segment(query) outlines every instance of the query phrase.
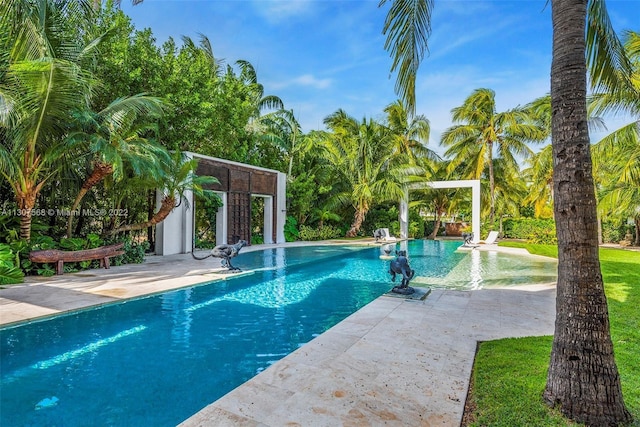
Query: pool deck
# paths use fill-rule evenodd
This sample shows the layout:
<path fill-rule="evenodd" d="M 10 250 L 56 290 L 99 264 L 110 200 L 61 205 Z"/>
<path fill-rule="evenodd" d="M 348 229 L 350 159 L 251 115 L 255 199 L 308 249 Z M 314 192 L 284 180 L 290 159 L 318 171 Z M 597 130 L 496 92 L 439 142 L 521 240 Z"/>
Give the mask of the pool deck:
<path fill-rule="evenodd" d="M 498 338 L 553 334 L 555 315 L 555 285 L 548 284 L 468 291 L 433 290 L 423 302 L 382 296 L 183 422 L 184 426 L 460 426 L 477 343 Z M 197 261 L 188 255 L 151 256 L 142 264 L 99 269 L 45 278 L 28 278 L 26 283 L 0 289 L 0 326 L 67 311 L 170 290 L 230 276 L 223 274 L 218 260 Z M 523 251 L 481 244 L 477 249 L 519 253 Z M 244 251 L 272 248 L 277 245 L 255 245 Z"/>

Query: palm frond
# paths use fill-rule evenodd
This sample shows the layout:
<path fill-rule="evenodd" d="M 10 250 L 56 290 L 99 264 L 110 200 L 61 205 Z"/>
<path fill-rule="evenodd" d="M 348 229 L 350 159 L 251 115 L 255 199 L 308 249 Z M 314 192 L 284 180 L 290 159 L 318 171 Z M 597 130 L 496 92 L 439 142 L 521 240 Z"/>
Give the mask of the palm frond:
<path fill-rule="evenodd" d="M 589 0 L 588 5 L 586 40 L 587 52 L 586 52 L 592 90 L 598 91 L 602 90 L 610 92 L 615 91 L 622 87 L 630 87 L 629 76 L 633 75 L 633 68 L 625 53 L 624 48 L 612 26 L 604 0 Z"/>
<path fill-rule="evenodd" d="M 387 14 L 383 28 L 383 34 L 387 36 L 384 47 L 390 53 L 392 60 L 391 73 L 398 71 L 395 89 L 396 93 L 403 101 L 408 112 L 413 115 L 415 111 L 416 102 L 415 95 L 415 86 L 416 78 L 420 64 L 428 50 L 427 40 L 431 33 L 431 18 L 434 2 L 433 0 L 391 0 L 392 4 Z M 386 4 L 388 0 L 380 0 L 379 7 Z"/>

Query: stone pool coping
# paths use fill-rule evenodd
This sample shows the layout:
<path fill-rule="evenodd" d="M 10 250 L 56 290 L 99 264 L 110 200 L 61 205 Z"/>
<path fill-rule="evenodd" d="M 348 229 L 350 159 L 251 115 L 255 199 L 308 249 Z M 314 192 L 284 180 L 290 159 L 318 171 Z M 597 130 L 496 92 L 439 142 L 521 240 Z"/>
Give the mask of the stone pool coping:
<path fill-rule="evenodd" d="M 477 342 L 501 338 L 553 334 L 555 319 L 555 284 L 468 291 L 435 290 L 422 302 L 381 296 L 346 319 L 183 422 L 182 426 L 379 425 L 416 426 L 424 425 L 459 426 L 462 418 Z M 217 261 L 196 261 L 189 254 L 160 257 L 149 256 L 145 263 L 43 278 L 28 278 L 27 282 L 0 290 L 0 324 L 4 325 L 82 308 L 166 291 L 226 277 Z M 524 250 L 481 244 L 476 250 L 491 250 L 531 256 Z M 257 245 L 246 249 L 259 250 L 282 245 Z M 340 244 L 372 244 L 366 241 L 341 241 Z"/>

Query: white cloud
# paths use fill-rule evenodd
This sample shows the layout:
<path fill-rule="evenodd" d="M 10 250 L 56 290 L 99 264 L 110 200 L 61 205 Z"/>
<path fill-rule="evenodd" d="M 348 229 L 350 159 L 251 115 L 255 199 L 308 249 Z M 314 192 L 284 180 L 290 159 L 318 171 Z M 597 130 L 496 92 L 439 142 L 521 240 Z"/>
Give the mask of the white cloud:
<path fill-rule="evenodd" d="M 332 85 L 332 79 L 326 78 L 321 79 L 316 77 L 311 74 L 304 74 L 297 77 L 292 78 L 286 81 L 277 82 L 269 83 L 268 86 L 274 90 L 278 90 L 294 86 L 311 87 L 317 89 L 326 89 Z"/>
<path fill-rule="evenodd" d="M 271 24 L 278 24 L 297 16 L 307 15 L 311 12 L 314 6 L 312 0 L 255 0 L 253 3 L 255 10 L 261 15 Z"/>
<path fill-rule="evenodd" d="M 331 79 L 319 79 L 310 74 L 305 74 L 294 79 L 293 84 L 304 86 L 311 86 L 319 89 L 323 89 L 329 87 L 332 83 Z"/>

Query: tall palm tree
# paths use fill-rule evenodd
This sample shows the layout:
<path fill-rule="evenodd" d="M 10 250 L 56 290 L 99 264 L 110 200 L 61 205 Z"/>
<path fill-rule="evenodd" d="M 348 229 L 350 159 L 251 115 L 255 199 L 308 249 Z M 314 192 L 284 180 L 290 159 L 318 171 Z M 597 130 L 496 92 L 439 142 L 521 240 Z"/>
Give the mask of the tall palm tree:
<path fill-rule="evenodd" d="M 325 124 L 331 131 L 323 141 L 323 157 L 333 168 L 339 176 L 338 191 L 333 198 L 343 205 L 350 205 L 354 210 L 354 218 L 346 237 L 355 237 L 358 233 L 367 213 L 374 203 L 400 199 L 404 193 L 398 169 L 390 167 L 393 159 L 393 145 L 387 128 L 372 120 L 363 119 L 358 121 L 343 110 L 339 110 L 324 119 Z"/>
<path fill-rule="evenodd" d="M 285 154 L 288 159 L 288 180 L 293 178 L 292 174 L 294 159 L 296 156 L 303 155 L 311 148 L 311 140 L 303 135 L 301 127 L 294 115 L 293 110 L 286 110 L 282 109 L 261 117 L 260 122 L 265 128 L 262 138 L 269 141 L 279 147 Z"/>
<path fill-rule="evenodd" d="M 591 97 L 590 110 L 595 114 L 625 112 L 635 119 L 630 123 L 616 130 L 597 143 L 594 148 L 597 155 L 594 162 L 596 166 L 606 166 L 607 172 L 601 193 L 602 197 L 599 206 L 602 210 L 611 212 L 623 217 L 632 217 L 636 226 L 635 245 L 640 245 L 640 110 L 640 33 L 629 31 L 624 34 L 624 48 L 632 70 L 630 75 L 626 75 L 626 70 L 620 65 L 614 69 L 612 81 L 604 83 L 595 88 L 597 92 Z M 624 60 L 618 63 L 624 65 Z"/>
<path fill-rule="evenodd" d="M 526 204 L 533 204 L 535 217 L 550 217 L 552 214 L 553 188 L 552 145 L 547 145 L 542 150 L 526 160 L 528 167 L 522 171 L 524 175 L 530 184 L 527 195 L 523 201 Z"/>
<path fill-rule="evenodd" d="M 60 2 L 41 0 L 26 2 L 19 0 L 6 0 L 0 13 L 0 31 L 3 45 L 2 52 L 7 65 L 6 72 L 2 74 L 0 101 L 3 105 L 2 131 L 3 142 L 0 146 L 0 172 L 12 188 L 21 217 L 20 228 L 20 237 L 29 241 L 31 234 L 31 212 L 35 205 L 37 197 L 43 186 L 61 164 L 60 160 L 65 153 L 62 142 L 66 129 L 66 124 L 72 120 L 71 112 L 87 108 L 93 82 L 90 73 L 81 65 L 95 53 L 99 39 L 81 47 L 75 39 L 70 39 L 69 22 L 83 22 L 82 17 L 91 12 L 91 0 L 78 0 L 74 2 Z"/>
<path fill-rule="evenodd" d="M 553 33 L 553 59 L 551 71 L 552 139 L 554 166 L 554 215 L 558 240 L 558 258 L 557 309 L 554 336 L 546 387 L 543 396 L 545 401 L 576 421 L 591 425 L 617 425 L 631 420 L 631 416 L 624 404 L 610 333 L 607 304 L 599 261 L 596 205 L 587 119 L 586 93 L 587 85 L 587 65 L 585 57 L 585 28 L 587 16 L 587 0 L 552 0 Z M 606 8 L 599 10 L 606 15 Z"/>
<path fill-rule="evenodd" d="M 149 177 L 141 177 L 141 181 L 145 181 L 145 188 L 159 188 L 163 189 L 163 193 L 158 210 L 149 218 L 145 221 L 133 224 L 126 224 L 107 232 L 106 235 L 114 235 L 124 232 L 140 230 L 156 225 L 164 220 L 179 203 L 186 203 L 185 194 L 188 190 L 192 191 L 196 194 L 203 195 L 203 186 L 212 184 L 219 183 L 216 178 L 207 176 L 197 176 L 195 173 L 197 166 L 198 159 L 187 159 L 179 152 L 175 152 L 164 165 L 164 172 L 162 175 Z"/>
<path fill-rule="evenodd" d="M 503 158 L 494 159 L 494 168 L 497 175 L 503 178 L 498 180 L 495 187 L 496 201 L 495 210 L 499 223 L 499 232 L 501 236 L 503 232 L 503 218 L 509 217 L 519 216 L 523 200 L 526 196 L 527 192 L 527 188 L 525 180 L 523 179 L 521 171 L 505 165 Z"/>
<path fill-rule="evenodd" d="M 638 128 L 640 124 L 636 123 L 632 126 L 626 126 L 609 135 L 595 145 L 594 150 L 598 159 L 595 166 L 599 163 L 601 168 L 606 168 L 606 173 L 602 174 L 606 179 L 601 184 L 598 207 L 601 212 L 611 214 L 622 219 L 631 218 L 635 224 L 635 230 L 634 245 L 640 246 L 640 137 Z"/>
<path fill-rule="evenodd" d="M 255 69 L 251 63 L 245 60 L 239 60 L 235 63 L 240 69 L 240 73 L 239 77 L 249 90 L 251 103 L 253 110 L 252 118 L 258 118 L 263 110 L 267 109 L 278 110 L 284 109 L 284 104 L 280 98 L 274 95 L 264 95 L 264 86 L 258 82 L 257 73 Z"/>
<path fill-rule="evenodd" d="M 442 136 L 442 144 L 449 147 L 444 155 L 453 157 L 449 166 L 451 170 L 462 167 L 465 179 L 479 179 L 488 170 L 490 197 L 489 223 L 493 223 L 495 212 L 495 193 L 496 179 L 493 166 L 494 150 L 505 163 L 505 167 L 514 170 L 518 169 L 518 156 L 526 159 L 533 153 L 526 143 L 542 141 L 546 136 L 544 128 L 524 109 L 519 108 L 503 112 L 496 112 L 495 93 L 489 89 L 477 89 L 464 101 L 463 105 L 452 110 L 453 122 L 458 123 L 446 130 Z"/>
<path fill-rule="evenodd" d="M 388 105 L 384 110 L 387 115 L 387 125 L 392 135 L 392 142 L 394 146 L 395 155 L 404 156 L 404 161 L 415 165 L 418 158 L 424 158 L 434 160 L 438 158 L 437 154 L 432 150 L 427 147 L 430 134 L 430 124 L 427 118 L 423 115 L 419 115 L 409 119 L 409 115 L 405 107 L 399 99 L 393 103 Z"/>
<path fill-rule="evenodd" d="M 71 211 L 75 211 L 88 191 L 111 174 L 117 179 L 123 178 L 123 162 L 129 162 L 135 174 L 153 174 L 168 155 L 165 149 L 146 137 L 145 134 L 155 129 L 154 124 L 148 121 L 161 115 L 163 102 L 161 99 L 140 94 L 115 100 L 103 110 L 95 114 L 88 111 L 81 112 L 76 121 L 83 129 L 71 133 L 69 147 L 82 146 L 91 156 L 91 168 L 72 205 Z M 71 237 L 73 215 L 69 215 L 67 223 L 67 237 Z"/>
<path fill-rule="evenodd" d="M 606 9 L 602 0 L 552 0 L 553 40 L 553 61 L 551 73 L 552 139 L 554 170 L 554 210 L 559 250 L 556 326 L 544 400 L 557 407 L 568 417 L 590 425 L 614 425 L 630 421 L 631 417 L 624 404 L 610 336 L 607 307 L 599 261 L 594 187 L 591 174 L 591 160 L 587 125 L 586 88 L 585 31 L 591 47 L 596 46 L 596 57 L 600 56 L 597 40 L 611 38 L 611 31 L 600 32 L 589 38 L 594 29 L 606 27 Z M 394 66 L 402 63 L 397 82 L 404 102 L 415 108 L 415 78 L 430 29 L 429 22 L 432 2 L 428 0 L 395 0 L 385 22 L 385 31 L 389 31 L 386 48 L 391 48 Z M 588 4 L 590 21 L 596 23 L 585 30 Z M 411 32 L 419 32 L 418 38 Z"/>

